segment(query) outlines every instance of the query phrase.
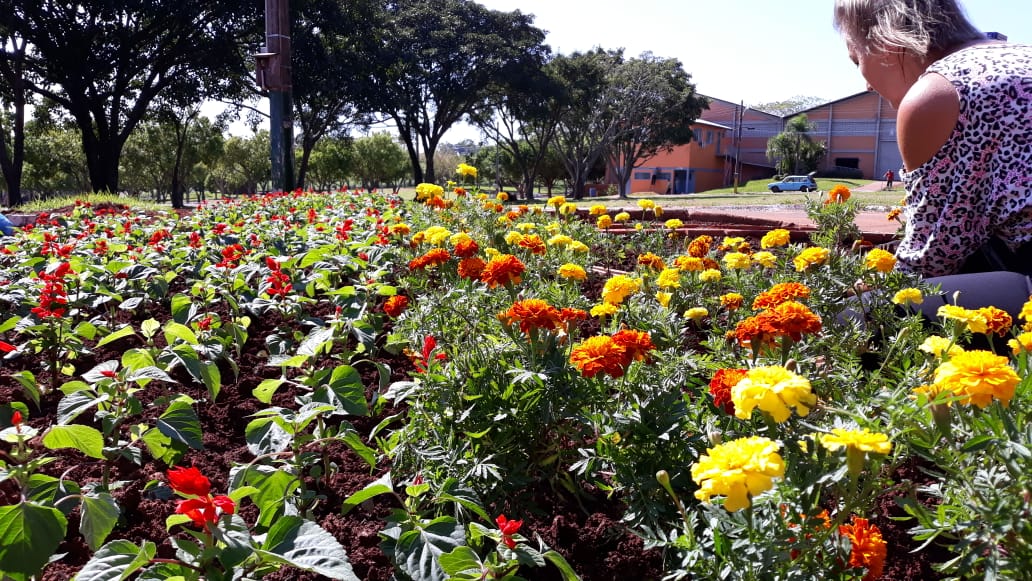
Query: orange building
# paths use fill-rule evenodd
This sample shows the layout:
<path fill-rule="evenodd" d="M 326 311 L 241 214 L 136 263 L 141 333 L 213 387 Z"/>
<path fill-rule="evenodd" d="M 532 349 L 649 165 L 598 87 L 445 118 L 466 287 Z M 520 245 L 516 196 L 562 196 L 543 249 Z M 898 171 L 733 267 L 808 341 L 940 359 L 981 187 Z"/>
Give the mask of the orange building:
<path fill-rule="evenodd" d="M 629 184 L 628 192 L 691 193 L 732 186 L 737 173 L 738 183 L 775 175 L 774 165 L 766 156 L 767 140 L 784 131 L 788 118 L 805 113 L 814 127 L 812 134 L 817 140 L 826 142 L 828 151 L 817 172 L 846 168 L 858 170 L 868 179 L 879 179 L 889 168 L 898 173 L 902 163 L 896 140 L 895 111 L 888 102 L 874 92 L 866 91 L 784 117 L 754 110 L 732 102 L 709 97 L 709 107 L 692 125 L 694 132 L 692 142 L 646 159 L 633 171 Z M 616 183 L 613 173 L 609 172 L 606 183 Z"/>

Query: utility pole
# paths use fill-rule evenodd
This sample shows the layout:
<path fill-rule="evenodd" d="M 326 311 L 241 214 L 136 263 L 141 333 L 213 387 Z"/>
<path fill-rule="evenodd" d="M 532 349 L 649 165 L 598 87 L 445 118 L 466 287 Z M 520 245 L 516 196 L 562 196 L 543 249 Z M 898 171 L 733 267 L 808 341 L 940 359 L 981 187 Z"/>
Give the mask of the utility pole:
<path fill-rule="evenodd" d="M 733 172 L 733 193 L 737 194 L 740 179 L 741 165 L 741 150 L 742 126 L 744 123 L 744 101 L 742 101 L 740 106 L 736 108 L 735 115 L 735 122 L 733 125 L 733 136 L 735 143 L 735 156 Z"/>
<path fill-rule="evenodd" d="M 266 42 L 262 52 L 256 55 L 257 84 L 268 92 L 270 107 L 270 151 L 273 187 L 285 192 L 294 189 L 294 177 L 291 50 L 289 0 L 265 0 Z"/>

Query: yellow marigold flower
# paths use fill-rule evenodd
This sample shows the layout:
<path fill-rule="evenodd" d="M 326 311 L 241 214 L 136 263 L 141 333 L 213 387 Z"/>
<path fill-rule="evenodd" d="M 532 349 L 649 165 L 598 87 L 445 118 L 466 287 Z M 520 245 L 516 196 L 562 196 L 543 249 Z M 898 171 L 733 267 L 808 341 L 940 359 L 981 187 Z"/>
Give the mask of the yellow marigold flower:
<path fill-rule="evenodd" d="M 431 199 L 431 198 L 443 196 L 444 191 L 442 187 L 438 185 L 429 183 L 421 183 L 416 186 L 416 199 L 420 201 Z"/>
<path fill-rule="evenodd" d="M 571 263 L 566 263 L 559 267 L 558 272 L 559 276 L 566 279 L 582 281 L 586 279 L 586 273 L 585 269 L 578 265 Z"/>
<path fill-rule="evenodd" d="M 890 453 L 892 446 L 886 434 L 871 432 L 867 427 L 860 430 L 848 430 L 841 428 L 833 428 L 830 434 L 820 434 L 818 438 L 822 446 L 830 451 L 837 451 L 843 448 L 855 449 L 861 452 L 868 453 L 886 454 Z"/>
<path fill-rule="evenodd" d="M 986 322 L 986 334 L 991 334 L 995 333 L 1001 337 L 1005 335 L 1009 332 L 1012 325 L 1012 318 L 1007 312 L 994 306 L 989 306 L 977 309 L 977 311 Z"/>
<path fill-rule="evenodd" d="M 591 308 L 590 311 L 591 316 L 596 317 L 600 317 L 613 315 L 619 311 L 619 306 L 615 304 L 605 303 L 601 303 Z"/>
<path fill-rule="evenodd" d="M 560 233 L 563 228 L 563 224 L 558 221 L 552 221 L 545 225 L 544 227 L 547 233 L 551 235 L 556 235 Z"/>
<path fill-rule="evenodd" d="M 828 259 L 830 253 L 828 249 L 820 247 L 811 247 L 805 249 L 797 256 L 793 260 L 796 271 L 801 272 L 805 271 L 812 266 L 824 264 Z"/>
<path fill-rule="evenodd" d="M 625 222 L 630 220 L 632 218 L 628 212 L 618 212 L 614 217 L 614 221 L 619 222 Z"/>
<path fill-rule="evenodd" d="M 634 278 L 624 275 L 615 275 L 605 282 L 602 292 L 602 298 L 605 303 L 616 304 L 620 304 L 629 296 L 635 293 L 640 289 L 642 282 L 641 278 Z"/>
<path fill-rule="evenodd" d="M 569 249 L 576 253 L 585 253 L 590 250 L 588 246 L 582 242 L 575 239 L 573 242 L 569 244 Z"/>
<path fill-rule="evenodd" d="M 660 304 L 665 308 L 669 306 L 670 301 L 672 297 L 672 293 L 660 291 L 656 292 L 655 297 Z"/>
<path fill-rule="evenodd" d="M 613 222 L 612 218 L 608 214 L 604 214 L 597 217 L 597 227 L 604 230 L 609 228 L 612 226 Z"/>
<path fill-rule="evenodd" d="M 723 259 L 724 262 L 730 269 L 743 270 L 750 268 L 752 263 L 752 260 L 749 255 L 738 252 L 730 252 L 725 255 Z"/>
<path fill-rule="evenodd" d="M 1023 332 L 1015 338 L 1009 340 L 1008 344 L 1011 348 L 1013 353 L 1018 356 L 1021 352 L 1028 353 L 1032 353 L 1032 332 Z"/>
<path fill-rule="evenodd" d="M 750 369 L 741 381 L 732 388 L 732 399 L 736 409 L 736 416 L 740 419 L 749 419 L 755 407 L 767 413 L 778 423 L 786 421 L 791 415 L 790 408 L 794 408 L 801 417 L 805 417 L 816 403 L 816 397 L 812 392 L 810 383 L 807 379 L 792 372 L 781 366 L 769 366 Z"/>
<path fill-rule="evenodd" d="M 674 259 L 674 264 L 680 271 L 691 272 L 701 271 L 705 269 L 704 263 L 702 259 L 694 256 L 680 256 Z"/>
<path fill-rule="evenodd" d="M 725 236 L 720 246 L 721 250 L 738 250 L 742 245 L 747 243 L 743 237 L 737 237 Z"/>
<path fill-rule="evenodd" d="M 1027 322 L 1032 322 L 1032 295 L 1028 301 L 1024 303 L 1021 310 L 1019 314 L 1019 318 Z"/>
<path fill-rule="evenodd" d="M 726 496 L 724 508 L 730 512 L 749 507 L 753 498 L 773 487 L 773 479 L 784 477 L 785 464 L 778 452 L 778 443 L 764 437 L 755 436 L 734 440 L 708 449 L 691 468 L 692 479 L 699 487 L 694 496 L 702 502 L 708 502 L 714 496 Z"/>
<path fill-rule="evenodd" d="M 680 270 L 673 268 L 666 268 L 661 271 L 657 278 L 657 282 L 656 283 L 659 288 L 669 289 L 670 288 L 680 288 Z"/>
<path fill-rule="evenodd" d="M 894 304 L 901 305 L 913 304 L 918 305 L 923 304 L 923 293 L 918 289 L 909 287 L 900 290 L 893 296 L 892 301 Z"/>
<path fill-rule="evenodd" d="M 663 208 L 657 205 L 652 208 L 654 215 L 658 218 L 662 216 L 664 212 Z"/>
<path fill-rule="evenodd" d="M 710 251 L 713 240 L 712 236 L 704 235 L 700 235 L 689 242 L 686 248 L 689 256 L 701 258 L 705 256 Z"/>
<path fill-rule="evenodd" d="M 645 252 L 647 253 L 640 254 L 637 259 L 637 264 L 655 270 L 661 270 L 665 268 L 665 264 L 661 257 L 651 252 Z"/>
<path fill-rule="evenodd" d="M 465 177 L 477 178 L 477 168 L 473 166 L 464 163 L 460 163 L 457 167 L 456 173 Z"/>
<path fill-rule="evenodd" d="M 765 249 L 779 247 L 787 245 L 790 241 L 790 232 L 786 229 L 776 229 L 768 232 L 761 238 L 761 248 Z"/>
<path fill-rule="evenodd" d="M 637 201 L 637 206 L 643 210 L 650 210 L 655 209 L 656 205 L 654 201 L 649 199 L 641 199 Z"/>
<path fill-rule="evenodd" d="M 448 241 L 453 247 L 465 242 L 466 243 L 470 243 L 473 239 L 469 234 L 465 232 L 461 232 L 451 235 Z"/>
<path fill-rule="evenodd" d="M 490 259 L 500 255 L 500 252 L 497 248 L 489 247 L 484 250 L 485 255 Z"/>
<path fill-rule="evenodd" d="M 515 231 L 510 231 L 503 237 L 507 244 L 512 245 L 517 245 L 524 239 L 524 235 L 522 233 Z"/>
<path fill-rule="evenodd" d="M 666 228 L 673 230 L 680 228 L 684 225 L 682 220 L 675 218 L 671 218 L 673 219 L 666 220 L 664 224 Z"/>
<path fill-rule="evenodd" d="M 640 223 L 635 223 L 634 227 L 636 231 L 641 231 L 644 229 L 644 225 L 643 224 L 639 222 Z"/>
<path fill-rule="evenodd" d="M 714 269 L 707 269 L 700 272 L 699 277 L 701 281 L 706 282 L 719 282 L 722 278 L 722 274 L 720 270 Z"/>
<path fill-rule="evenodd" d="M 828 192 L 828 202 L 833 202 L 842 203 L 847 201 L 851 195 L 850 189 L 846 186 L 841 184 L 837 184 Z"/>
<path fill-rule="evenodd" d="M 477 200 L 482 202 L 487 200 L 489 195 L 485 193 L 481 193 L 476 196 Z M 501 193 L 505 193 L 503 192 L 498 192 Z"/>
<path fill-rule="evenodd" d="M 894 208 L 887 213 L 886 217 L 887 221 L 898 220 L 902 212 L 902 208 Z"/>
<path fill-rule="evenodd" d="M 438 246 L 444 245 L 451 235 L 451 232 L 444 228 L 439 226 L 432 226 L 424 231 L 425 233 L 425 240 L 431 244 Z"/>
<path fill-rule="evenodd" d="M 504 202 L 509 200 L 509 196 L 508 192 L 500 191 L 496 193 L 495 198 L 497 201 Z"/>
<path fill-rule="evenodd" d="M 558 234 L 549 238 L 547 242 L 548 246 L 557 246 L 564 247 L 569 245 L 574 241 L 571 237 L 567 235 Z"/>
<path fill-rule="evenodd" d="M 559 205 L 559 213 L 562 215 L 567 216 L 575 214 L 577 210 L 576 204 L 572 203 L 567 203 L 565 202 Z"/>
<path fill-rule="evenodd" d="M 955 320 L 965 323 L 968 329 L 973 333 L 986 333 L 988 327 L 984 314 L 977 310 L 973 310 L 954 305 L 943 305 L 937 309 L 937 316 L 949 320 Z"/>
<path fill-rule="evenodd" d="M 411 228 L 408 224 L 402 223 L 391 225 L 390 230 L 391 234 L 406 235 L 411 232 Z"/>
<path fill-rule="evenodd" d="M 868 252 L 865 258 L 865 267 L 871 270 L 875 270 L 881 273 L 887 273 L 892 271 L 895 266 L 897 261 L 895 256 L 891 253 L 882 249 L 876 248 Z"/>
<path fill-rule="evenodd" d="M 533 223 L 529 222 L 522 222 L 517 224 L 516 224 L 515 228 L 525 233 L 530 232 L 536 229 L 537 225 Z"/>
<path fill-rule="evenodd" d="M 693 307 L 685 311 L 684 316 L 687 320 L 688 319 L 695 321 L 699 321 L 709 315 L 708 309 L 701 307 Z"/>
<path fill-rule="evenodd" d="M 938 358 L 942 358 L 944 353 L 951 357 L 956 354 L 964 351 L 964 349 L 958 345 L 954 344 L 951 340 L 941 336 L 936 335 L 932 335 L 927 337 L 919 347 L 920 350 L 930 354 Z"/>
<path fill-rule="evenodd" d="M 1009 359 L 988 351 L 975 350 L 962 352 L 951 356 L 949 360 L 939 365 L 935 372 L 933 388 L 942 391 L 948 391 L 961 398 L 960 403 L 977 405 L 980 409 L 988 406 L 994 399 L 998 399 L 1005 406 L 1009 405 L 1020 379 L 1016 372 L 1011 368 Z"/>
<path fill-rule="evenodd" d="M 720 296 L 720 301 L 722 306 L 727 308 L 730 310 L 735 310 L 741 307 L 744 301 L 744 297 L 742 294 L 735 292 L 731 292 Z"/>
<path fill-rule="evenodd" d="M 607 214 L 608 210 L 606 206 L 602 204 L 594 204 L 589 207 L 589 215 L 596 216 Z"/>
<path fill-rule="evenodd" d="M 765 268 L 774 268 L 777 263 L 777 258 L 773 253 L 766 251 L 762 251 L 752 254 L 752 261 L 758 264 Z"/>
<path fill-rule="evenodd" d="M 558 207 L 566 204 L 566 197 L 559 195 L 550 197 L 547 201 L 547 205 Z"/>

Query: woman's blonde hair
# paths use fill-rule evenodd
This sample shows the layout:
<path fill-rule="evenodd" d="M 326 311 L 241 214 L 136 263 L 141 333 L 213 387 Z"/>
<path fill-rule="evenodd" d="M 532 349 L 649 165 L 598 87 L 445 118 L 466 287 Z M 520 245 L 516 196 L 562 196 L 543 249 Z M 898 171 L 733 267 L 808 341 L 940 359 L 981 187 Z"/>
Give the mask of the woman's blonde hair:
<path fill-rule="evenodd" d="M 956 47 L 972 41 L 985 38 L 984 34 L 974 27 L 967 18 L 963 10 L 955 0 L 835 0 L 834 25 L 855 49 L 869 54 L 872 50 L 901 49 L 915 56 L 924 59 L 944 54 Z"/>

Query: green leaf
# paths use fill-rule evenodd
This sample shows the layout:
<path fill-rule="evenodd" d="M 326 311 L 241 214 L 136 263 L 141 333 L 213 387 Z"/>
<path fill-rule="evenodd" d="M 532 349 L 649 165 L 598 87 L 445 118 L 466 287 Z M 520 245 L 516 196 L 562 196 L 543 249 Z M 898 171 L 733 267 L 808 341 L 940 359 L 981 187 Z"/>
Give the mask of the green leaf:
<path fill-rule="evenodd" d="M 163 434 L 155 427 L 144 432 L 141 438 L 147 447 L 148 452 L 156 459 L 168 465 L 172 465 L 176 464 L 181 456 L 184 455 L 184 450 L 177 449 L 173 444 L 171 438 Z"/>
<path fill-rule="evenodd" d="M 191 345 L 181 343 L 172 347 L 172 352 L 184 366 L 192 377 L 205 386 L 212 401 L 216 399 L 221 387 L 221 375 L 217 367 L 213 362 L 200 360 L 197 353 Z"/>
<path fill-rule="evenodd" d="M 144 541 L 142 548 L 127 540 L 115 540 L 101 547 L 78 573 L 74 581 L 110 581 L 126 579 L 146 565 L 156 555 L 156 545 L 150 541 Z"/>
<path fill-rule="evenodd" d="M 171 311 L 173 318 L 176 322 L 184 324 L 191 319 L 194 313 L 195 307 L 193 308 L 192 298 L 186 294 L 178 293 L 171 298 Z"/>
<path fill-rule="evenodd" d="M 155 361 L 149 352 L 141 349 L 130 349 L 124 353 L 121 360 L 124 367 L 131 370 L 141 369 L 155 365 Z"/>
<path fill-rule="evenodd" d="M 961 451 L 967 453 L 979 452 L 988 448 L 995 440 L 994 436 L 984 435 L 979 435 L 973 437 L 969 440 L 961 447 Z"/>
<path fill-rule="evenodd" d="M 266 466 L 253 466 L 247 470 L 244 481 L 247 485 L 257 488 L 259 492 L 252 496 L 252 500 L 260 511 L 257 526 L 264 528 L 270 527 L 283 513 L 285 503 L 292 490 L 299 485 L 295 476 L 285 471 Z"/>
<path fill-rule="evenodd" d="M 554 550 L 549 550 L 542 554 L 546 559 L 558 568 L 564 581 L 580 581 L 580 578 L 563 556 Z"/>
<path fill-rule="evenodd" d="M 59 401 L 57 409 L 57 422 L 60 424 L 68 424 L 81 414 L 86 411 L 109 399 L 107 393 L 95 398 L 92 391 L 79 391 L 65 396 Z"/>
<path fill-rule="evenodd" d="M 329 381 L 326 386 L 333 394 L 336 400 L 335 405 L 339 403 L 340 407 L 346 413 L 358 416 L 365 416 L 369 414 L 368 404 L 365 398 L 365 387 L 358 371 L 350 365 L 341 365 L 334 368 Z"/>
<path fill-rule="evenodd" d="M 168 345 L 175 345 L 177 339 L 190 345 L 199 345 L 199 340 L 194 332 L 188 326 L 170 320 L 165 325 L 163 329 L 165 335 L 166 341 Z"/>
<path fill-rule="evenodd" d="M 345 515 L 356 506 L 370 499 L 380 495 L 393 492 L 390 472 L 387 472 L 380 478 L 345 499 L 342 506 L 342 515 Z"/>
<path fill-rule="evenodd" d="M 16 505 L 0 506 L 0 579 L 6 575 L 16 579 L 24 579 L 39 572 L 58 548 L 66 533 L 67 521 L 64 515 L 56 508 L 43 506 L 30 502 L 22 502 Z"/>
<path fill-rule="evenodd" d="M 79 486 L 76 482 L 69 480 L 60 480 L 54 477 L 37 473 L 32 475 L 29 480 L 29 487 L 26 494 L 28 499 L 41 505 L 59 507 L 66 516 L 78 506 L 78 502 L 62 502 L 66 497 L 79 495 L 81 491 Z"/>
<path fill-rule="evenodd" d="M 440 555 L 439 562 L 442 569 L 447 573 L 450 578 L 459 575 L 474 579 L 480 579 L 484 571 L 484 567 L 478 555 L 469 546 L 458 546 L 450 552 Z"/>
<path fill-rule="evenodd" d="M 74 448 L 79 450 L 90 458 L 103 459 L 104 438 L 100 431 L 89 426 L 81 425 L 55 425 L 50 428 L 43 437 L 42 442 L 48 449 Z"/>
<path fill-rule="evenodd" d="M 139 383 L 143 385 L 147 383 L 151 380 L 163 381 L 169 383 L 175 383 L 175 380 L 171 378 L 168 374 L 157 367 L 152 365 L 143 367 L 129 371 L 125 376 L 125 380 Z"/>
<path fill-rule="evenodd" d="M 178 398 L 172 402 L 161 416 L 157 420 L 156 426 L 160 432 L 174 441 L 183 443 L 191 448 L 199 450 L 203 449 L 202 430 L 199 419 L 190 402 Z"/>
<path fill-rule="evenodd" d="M 141 332 L 149 341 L 157 332 L 161 328 L 161 324 L 155 319 L 151 318 L 146 320 L 141 323 Z"/>
<path fill-rule="evenodd" d="M 303 340 L 297 351 L 299 355 L 315 356 L 327 343 L 332 343 L 334 332 L 332 328 L 316 328 Z"/>
<path fill-rule="evenodd" d="M 245 438 L 250 452 L 256 456 L 272 453 L 277 453 L 287 449 L 293 441 L 293 436 L 274 421 L 274 418 L 266 417 L 256 419 L 249 422 L 245 429 Z"/>
<path fill-rule="evenodd" d="M 108 493 L 103 493 L 86 495 L 82 497 L 82 514 L 79 529 L 89 547 L 94 551 L 98 549 L 116 525 L 120 514 L 120 509 L 112 496 Z"/>
<path fill-rule="evenodd" d="M 264 380 L 253 390 L 252 394 L 261 402 L 267 404 L 271 403 L 271 399 L 276 391 L 286 380 L 273 378 Z"/>
<path fill-rule="evenodd" d="M 22 386 L 26 394 L 34 403 L 38 410 L 40 403 L 41 392 L 34 376 L 30 371 L 24 370 L 10 375 Z"/>
<path fill-rule="evenodd" d="M 348 431 L 338 437 L 353 451 L 363 459 L 371 468 L 375 468 L 376 464 L 376 452 L 371 448 L 362 442 L 358 434 L 352 431 Z"/>
<path fill-rule="evenodd" d="M 328 245 L 310 250 L 303 255 L 300 261 L 296 266 L 297 268 L 304 269 L 309 267 L 318 262 L 322 261 L 336 253 L 336 247 L 332 245 Z"/>
<path fill-rule="evenodd" d="M 463 527 L 453 518 L 444 516 L 436 518 L 414 530 L 405 531 L 394 541 L 388 538 L 383 542 L 384 551 L 394 556 L 393 560 L 406 574 L 415 579 L 443 581 L 448 578 L 438 562 L 439 556 L 464 544 L 465 538 Z"/>
<path fill-rule="evenodd" d="M 354 572 L 345 554 L 345 550 L 333 536 L 313 522 L 294 516 L 286 516 L 277 520 L 268 533 L 260 554 L 301 569 L 314 572 L 332 579 L 351 581 L 360 581 Z"/>
<path fill-rule="evenodd" d="M 131 325 L 126 325 L 110 333 L 101 339 L 96 345 L 97 348 L 126 337 L 133 336 L 135 333 Z"/>

